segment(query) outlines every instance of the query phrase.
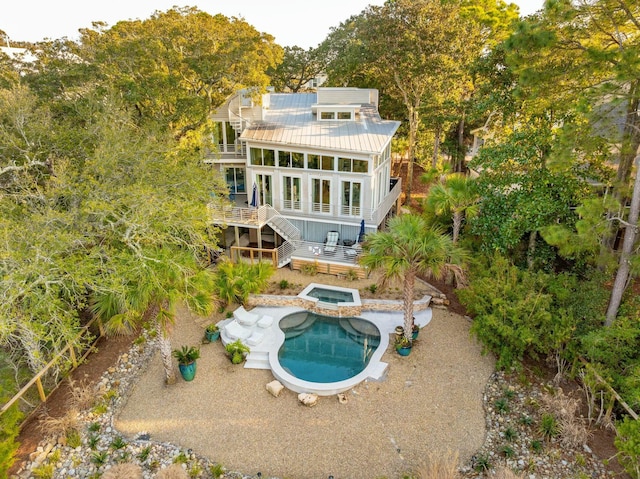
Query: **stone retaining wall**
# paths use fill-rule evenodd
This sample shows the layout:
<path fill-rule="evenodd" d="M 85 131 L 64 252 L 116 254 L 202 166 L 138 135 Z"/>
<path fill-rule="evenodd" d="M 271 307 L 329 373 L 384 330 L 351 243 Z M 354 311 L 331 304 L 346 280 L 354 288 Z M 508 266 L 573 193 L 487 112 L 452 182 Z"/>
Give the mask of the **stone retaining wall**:
<path fill-rule="evenodd" d="M 296 296 L 282 295 L 250 295 L 247 301 L 247 306 L 284 307 L 282 306 L 299 307 L 318 314 L 329 316 L 345 317 L 361 315 L 362 311 L 403 311 L 403 301 L 390 300 L 362 299 L 362 306 L 347 306 L 325 307 L 313 301 Z M 414 302 L 414 311 L 423 311 L 429 308 L 432 297 L 427 295 L 421 299 Z"/>

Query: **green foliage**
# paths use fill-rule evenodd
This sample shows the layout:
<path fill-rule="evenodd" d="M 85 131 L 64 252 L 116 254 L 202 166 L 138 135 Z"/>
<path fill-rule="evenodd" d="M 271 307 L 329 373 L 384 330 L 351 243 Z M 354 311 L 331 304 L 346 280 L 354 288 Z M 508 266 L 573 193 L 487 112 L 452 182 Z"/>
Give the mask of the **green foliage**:
<path fill-rule="evenodd" d="M 617 423 L 617 435 L 615 439 L 615 445 L 619 452 L 618 460 L 633 479 L 640 479 L 640 421 L 627 417 L 622 422 Z"/>
<path fill-rule="evenodd" d="M 491 462 L 489 454 L 479 454 L 472 459 L 474 470 L 477 472 L 483 472 L 488 471 L 491 467 Z"/>
<path fill-rule="evenodd" d="M 284 279 L 282 279 L 279 283 L 279 288 L 283 290 L 289 288 L 290 284 L 288 280 Z"/>
<path fill-rule="evenodd" d="M 188 458 L 184 452 L 180 452 L 179 454 L 174 457 L 173 462 L 175 464 L 185 464 L 188 462 Z"/>
<path fill-rule="evenodd" d="M 88 445 L 91 450 L 95 450 L 100 440 L 100 436 L 96 435 L 93 434 L 88 437 L 87 443 Z"/>
<path fill-rule="evenodd" d="M 557 436 L 559 432 L 559 427 L 558 423 L 556 419 L 553 414 L 547 413 L 543 413 L 539 426 L 539 431 L 543 437 L 549 440 Z"/>
<path fill-rule="evenodd" d="M 209 469 L 213 479 L 218 479 L 225 473 L 225 469 L 222 465 L 218 463 L 213 463 L 215 464 L 211 465 Z"/>
<path fill-rule="evenodd" d="M 110 447 L 115 450 L 119 450 L 122 449 L 127 446 L 127 444 L 125 440 L 120 436 L 116 436 L 110 443 Z"/>
<path fill-rule="evenodd" d="M 366 288 L 368 289 L 370 293 L 375 294 L 377 290 L 378 287 L 377 284 L 374 283 L 368 286 L 370 287 Z"/>
<path fill-rule="evenodd" d="M 302 274 L 310 276 L 316 276 L 318 273 L 318 265 L 314 263 L 303 263 L 301 266 L 301 270 Z"/>
<path fill-rule="evenodd" d="M 107 451 L 98 451 L 100 452 L 96 452 L 92 453 L 91 458 L 91 462 L 97 466 L 98 468 L 107 463 L 109 456 L 109 455 Z"/>
<path fill-rule="evenodd" d="M 151 446 L 146 446 L 139 452 L 137 456 L 138 460 L 142 462 L 146 461 L 150 454 L 152 450 Z"/>
<path fill-rule="evenodd" d="M 500 450 L 506 458 L 512 458 L 515 456 L 515 452 L 512 446 L 508 445 L 503 445 Z"/>
<path fill-rule="evenodd" d="M 68 431 L 66 437 L 67 441 L 67 445 L 71 448 L 74 449 L 82 445 L 82 441 L 81 436 L 79 431 L 75 429 L 71 429 L 73 430 Z"/>
<path fill-rule="evenodd" d="M 264 290 L 268 285 L 269 277 L 274 273 L 273 264 L 266 262 L 260 262 L 252 265 L 245 262 L 234 263 L 228 260 L 223 260 L 218 263 L 214 274 L 214 290 L 219 298 L 226 304 L 235 302 L 244 303 L 250 294 L 258 293 Z"/>
<path fill-rule="evenodd" d="M 52 479 L 55 471 L 55 464 L 43 464 L 33 469 L 32 472 L 35 478 L 40 479 Z"/>
<path fill-rule="evenodd" d="M 346 274 L 346 279 L 350 281 L 355 281 L 359 279 L 358 273 L 355 269 L 349 268 Z"/>
<path fill-rule="evenodd" d="M 532 439 L 530 446 L 532 450 L 536 453 L 538 453 L 542 452 L 543 448 L 543 444 L 542 441 L 535 439 L 533 441 Z"/>
<path fill-rule="evenodd" d="M 16 402 L 7 411 L 0 416 L 0 477 L 5 477 L 9 468 L 11 467 L 14 461 L 14 454 L 19 445 L 16 441 L 20 431 L 19 426 L 23 416 Z M 5 404 L 10 398 L 16 390 L 9 369 L 0 365 L 0 404 Z M 4 358 L 4 354 L 0 352 L 0 359 Z"/>
<path fill-rule="evenodd" d="M 93 422 L 89 424 L 88 429 L 89 432 L 98 432 L 101 428 L 101 426 L 99 422 Z"/>
<path fill-rule="evenodd" d="M 502 398 L 498 398 L 494 403 L 494 405 L 496 409 L 499 413 L 508 413 L 509 411 L 509 407 L 507 398 L 503 397 Z"/>
<path fill-rule="evenodd" d="M 497 367 L 502 368 L 518 367 L 525 354 L 535 355 L 547 353 L 568 341 L 572 330 L 571 318 L 565 313 L 556 310 L 553 306 L 553 298 L 546 289 L 548 276 L 544 274 L 521 271 L 502 257 L 495 255 L 487 268 L 476 269 L 468 288 L 459 291 L 459 298 L 474 318 L 470 331 L 483 343 L 485 349 L 497 355 Z"/>
<path fill-rule="evenodd" d="M 225 348 L 227 354 L 233 364 L 239 364 L 243 362 L 245 358 L 246 354 L 250 353 L 250 348 L 241 342 L 241 340 L 237 340 L 227 344 Z"/>
<path fill-rule="evenodd" d="M 636 312 L 633 316 L 621 316 L 609 327 L 595 329 L 581 337 L 581 349 L 584 356 L 590 363 L 628 403 L 631 407 L 637 409 L 640 405 L 640 321 Z"/>
<path fill-rule="evenodd" d="M 198 347 L 192 346 L 183 345 L 181 349 L 176 349 L 172 351 L 172 355 L 176 358 L 179 364 L 183 365 L 187 365 L 192 363 L 200 358 L 200 350 Z"/>
<path fill-rule="evenodd" d="M 504 436 L 507 441 L 511 442 L 515 440 L 517 438 L 518 434 L 516 430 L 513 427 L 509 426 L 504 432 Z"/>

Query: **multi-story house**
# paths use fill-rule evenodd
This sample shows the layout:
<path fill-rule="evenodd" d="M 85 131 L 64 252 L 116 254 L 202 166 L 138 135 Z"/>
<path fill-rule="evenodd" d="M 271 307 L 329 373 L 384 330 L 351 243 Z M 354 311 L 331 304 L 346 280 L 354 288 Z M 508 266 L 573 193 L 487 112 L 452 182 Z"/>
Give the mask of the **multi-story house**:
<path fill-rule="evenodd" d="M 328 272 L 340 272 L 354 267 L 358 241 L 367 233 L 377 231 L 396 210 L 401 190 L 400 178 L 391 178 L 391 143 L 400 122 L 381 119 L 378 110 L 378 91 L 373 89 L 345 88 L 320 88 L 315 93 L 268 93 L 262 96 L 261 104 L 255 103 L 247 90 L 239 92 L 214 114 L 219 152 L 210 160 L 227 181 L 230 198 L 214 202 L 211 209 L 214 223 L 226 228 L 222 247 L 277 248 L 277 265 L 282 266 L 290 263 L 295 270 L 306 262 L 312 261 Z"/>

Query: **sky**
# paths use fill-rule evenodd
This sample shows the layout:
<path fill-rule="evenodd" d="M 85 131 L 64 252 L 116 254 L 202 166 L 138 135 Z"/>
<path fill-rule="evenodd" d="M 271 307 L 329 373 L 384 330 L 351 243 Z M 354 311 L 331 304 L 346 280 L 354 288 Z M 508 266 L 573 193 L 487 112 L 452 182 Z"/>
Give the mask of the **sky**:
<path fill-rule="evenodd" d="M 325 0 L 321 2 L 282 0 L 197 0 L 184 4 L 170 0 L 3 0 L 0 6 L 0 30 L 4 30 L 10 40 L 36 42 L 45 39 L 78 38 L 78 29 L 90 27 L 93 21 L 105 21 L 110 27 L 121 20 L 146 19 L 155 11 L 165 11 L 175 6 L 194 6 L 203 11 L 213 14 L 221 13 L 228 17 L 241 17 L 259 31 L 273 35 L 277 43 L 283 46 L 299 46 L 306 49 L 315 47 L 325 39 L 331 29 L 351 16 L 359 13 L 369 4 L 382 5 L 385 0 Z M 519 6 L 521 15 L 528 15 L 542 7 L 543 0 L 511 0 Z M 2 46 L 6 46 L 6 41 L 2 41 Z"/>

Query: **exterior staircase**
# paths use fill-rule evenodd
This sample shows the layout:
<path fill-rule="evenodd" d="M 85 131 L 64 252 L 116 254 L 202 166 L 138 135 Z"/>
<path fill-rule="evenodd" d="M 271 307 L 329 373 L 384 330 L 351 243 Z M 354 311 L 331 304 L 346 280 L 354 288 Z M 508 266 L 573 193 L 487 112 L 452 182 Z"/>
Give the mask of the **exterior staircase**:
<path fill-rule="evenodd" d="M 278 268 L 282 267 L 290 263 L 292 254 L 299 246 L 301 239 L 301 235 L 299 229 L 284 217 L 280 215 L 276 209 L 266 204 L 266 223 L 285 240 L 278 248 Z"/>

